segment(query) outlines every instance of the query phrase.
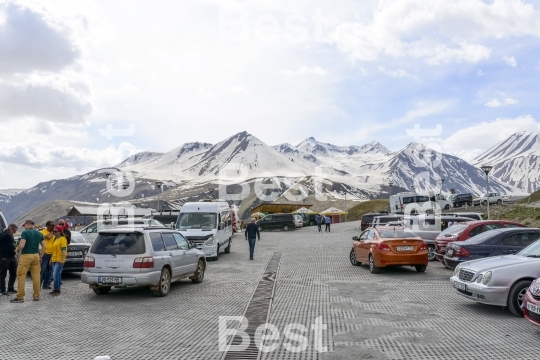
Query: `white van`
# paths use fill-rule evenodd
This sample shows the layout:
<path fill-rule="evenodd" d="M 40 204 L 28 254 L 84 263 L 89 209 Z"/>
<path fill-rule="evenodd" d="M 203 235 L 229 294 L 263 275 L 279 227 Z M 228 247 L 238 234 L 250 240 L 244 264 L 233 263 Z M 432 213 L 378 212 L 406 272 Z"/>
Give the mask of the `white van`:
<path fill-rule="evenodd" d="M 453 207 L 453 203 L 441 194 L 422 194 L 411 192 L 403 192 L 390 196 L 390 203 L 391 213 L 403 213 L 408 209 L 409 211 L 413 209 L 418 213 L 422 213 L 428 210 L 434 210 L 437 205 L 441 209 L 447 210 Z"/>
<path fill-rule="evenodd" d="M 206 257 L 218 261 L 219 253 L 223 252 L 228 254 L 231 250 L 233 230 L 231 210 L 228 203 L 223 201 L 203 201 L 201 202 L 190 202 L 183 204 L 176 225 L 176 229 L 179 230 L 186 239 L 197 245 L 197 248 L 203 251 Z"/>

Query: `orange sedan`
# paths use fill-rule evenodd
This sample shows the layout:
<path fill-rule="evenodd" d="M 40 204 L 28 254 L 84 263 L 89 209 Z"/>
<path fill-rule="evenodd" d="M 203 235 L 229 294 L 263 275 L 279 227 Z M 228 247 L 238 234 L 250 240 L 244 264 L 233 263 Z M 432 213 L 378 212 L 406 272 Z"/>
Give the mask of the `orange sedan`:
<path fill-rule="evenodd" d="M 368 228 L 358 237 L 353 237 L 354 242 L 350 254 L 350 260 L 352 265 L 358 266 L 363 264 L 368 264 L 371 273 L 377 273 L 382 267 L 395 266 L 414 266 L 418 272 L 425 272 L 428 262 L 428 249 L 426 243 L 419 237 L 411 231 L 400 226 L 389 226 L 385 227 Z"/>

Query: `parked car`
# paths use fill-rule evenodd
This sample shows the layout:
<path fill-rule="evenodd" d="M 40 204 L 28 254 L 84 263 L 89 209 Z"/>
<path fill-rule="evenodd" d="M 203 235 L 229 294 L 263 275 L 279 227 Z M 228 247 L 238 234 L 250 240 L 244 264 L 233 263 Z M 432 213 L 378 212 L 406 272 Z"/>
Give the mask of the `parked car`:
<path fill-rule="evenodd" d="M 255 223 L 259 226 L 259 231 L 267 231 L 271 230 L 280 229 L 284 231 L 288 231 L 296 228 L 295 220 L 294 219 L 293 214 L 272 214 L 266 216 Z"/>
<path fill-rule="evenodd" d="M 457 266 L 450 280 L 456 292 L 462 296 L 474 301 L 485 304 L 506 307 L 515 315 L 523 316 L 523 308 L 525 296 L 529 287 L 534 280 L 540 277 L 540 241 L 536 241 L 515 255 L 506 255 L 474 260 L 462 263 Z"/>
<path fill-rule="evenodd" d="M 445 213 L 445 215 L 452 216 L 469 218 L 472 220 L 483 220 L 483 219 L 480 213 L 472 212 L 454 212 L 450 213 Z"/>
<path fill-rule="evenodd" d="M 174 228 L 177 222 L 180 211 L 178 210 L 162 210 L 160 211 L 153 211 L 151 215 L 147 215 L 142 218 L 145 218 L 152 219 L 156 220 L 169 227 Z"/>
<path fill-rule="evenodd" d="M 160 221 L 152 219 L 136 218 L 122 218 L 124 219 L 119 219 L 99 220 L 94 222 L 80 230 L 80 233 L 85 237 L 88 242 L 92 244 L 97 237 L 99 231 L 105 229 L 123 225 L 131 225 L 136 227 L 153 226 L 164 226 Z"/>
<path fill-rule="evenodd" d="M 300 216 L 302 218 L 303 226 L 304 227 L 308 226 L 309 224 L 309 218 L 308 214 L 304 213 L 297 213 L 296 215 Z"/>
<path fill-rule="evenodd" d="M 536 279 L 531 285 L 528 289 L 523 304 L 523 309 L 524 317 L 535 325 L 540 326 L 540 279 Z"/>
<path fill-rule="evenodd" d="M 379 272 L 380 268 L 391 266 L 414 266 L 418 272 L 425 272 L 428 264 L 428 251 L 426 243 L 411 231 L 402 227 L 380 227 L 378 228 L 368 228 L 358 237 L 353 237 L 353 243 L 349 258 L 352 265 L 358 266 L 364 263 L 368 263 L 371 274 Z"/>
<path fill-rule="evenodd" d="M 401 222 L 404 217 L 404 215 L 380 215 L 379 213 L 379 216 L 375 216 L 372 221 L 372 223 L 368 226 L 373 227 L 387 226 L 389 223 Z"/>
<path fill-rule="evenodd" d="M 83 267 L 84 259 L 91 245 L 78 231 L 71 231 L 71 239 L 67 249 L 67 257 L 62 270 L 66 272 L 83 272 Z"/>
<path fill-rule="evenodd" d="M 488 197 L 486 193 L 477 198 L 473 199 L 473 206 L 482 205 L 484 206 L 487 205 L 488 198 L 489 198 L 489 202 L 490 204 L 494 204 L 501 205 L 503 202 L 503 198 L 501 194 L 496 192 L 492 192 L 488 194 L 490 195 Z"/>
<path fill-rule="evenodd" d="M 469 222 L 470 218 L 463 217 L 449 216 L 445 214 L 440 216 L 432 215 L 426 215 L 408 216 L 404 217 L 402 221 L 405 227 L 408 228 L 421 238 L 428 245 L 428 258 L 430 262 L 436 259 L 435 252 L 435 240 L 439 234 L 453 224 Z"/>
<path fill-rule="evenodd" d="M 303 219 L 301 215 L 297 214 L 293 214 L 295 225 L 296 228 L 300 228 L 303 227 Z"/>
<path fill-rule="evenodd" d="M 527 226 L 516 222 L 500 220 L 484 220 L 480 221 L 472 221 L 465 223 L 453 225 L 439 234 L 435 240 L 436 259 L 444 263 L 444 257 L 446 246 L 449 242 L 463 241 L 475 236 L 486 231 L 502 228 L 506 228 L 527 227 Z"/>
<path fill-rule="evenodd" d="M 471 193 L 465 193 L 461 194 L 455 194 L 450 196 L 449 199 L 453 204 L 454 208 L 463 206 L 464 205 L 471 206 L 473 201 L 473 197 Z"/>
<path fill-rule="evenodd" d="M 452 242 L 447 245 L 444 260 L 446 267 L 453 269 L 459 264 L 466 261 L 495 256 L 511 254 L 516 254 L 540 238 L 540 229 L 524 228 L 501 228 L 482 233 L 462 242 Z"/>
<path fill-rule="evenodd" d="M 194 284 L 203 282 L 206 265 L 206 260 L 204 252 L 196 248 L 196 244 L 189 243 L 180 232 L 166 227 L 143 227 L 139 228 L 120 226 L 100 231 L 84 260 L 84 270 L 81 275 L 82 282 L 90 285 L 96 294 L 100 295 L 109 293 L 112 287 L 118 288 L 134 286 L 148 286 L 156 296 L 165 296 L 170 292 L 171 282 L 187 278 L 191 279 Z"/>
<path fill-rule="evenodd" d="M 360 222 L 360 231 L 364 231 L 365 230 L 372 225 L 374 218 L 380 216 L 385 215 L 389 215 L 386 213 L 367 213 L 363 215 L 362 216 Z"/>

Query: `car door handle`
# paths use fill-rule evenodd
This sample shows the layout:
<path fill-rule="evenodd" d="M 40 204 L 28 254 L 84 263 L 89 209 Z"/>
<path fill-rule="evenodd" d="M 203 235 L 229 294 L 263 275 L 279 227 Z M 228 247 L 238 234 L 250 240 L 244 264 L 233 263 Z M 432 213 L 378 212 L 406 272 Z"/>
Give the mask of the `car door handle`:
<path fill-rule="evenodd" d="M 169 256 L 171 256 L 172 258 L 173 254 L 172 252 L 171 252 L 169 252 Z"/>
<path fill-rule="evenodd" d="M 186 251 L 183 251 L 183 255 L 187 254 L 186 253 Z"/>

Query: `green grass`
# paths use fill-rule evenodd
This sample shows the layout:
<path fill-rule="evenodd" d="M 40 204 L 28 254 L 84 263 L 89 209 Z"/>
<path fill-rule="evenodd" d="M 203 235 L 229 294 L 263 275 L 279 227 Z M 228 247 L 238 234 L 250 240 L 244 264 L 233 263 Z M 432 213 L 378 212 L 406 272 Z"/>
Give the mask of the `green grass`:
<path fill-rule="evenodd" d="M 519 201 L 519 203 L 525 204 L 534 202 L 539 201 L 540 201 L 540 190 L 538 190 L 527 197 Z"/>
<path fill-rule="evenodd" d="M 351 221 L 360 220 L 362 215 L 373 212 L 379 212 L 383 210 L 387 210 L 389 206 L 389 200 L 369 200 L 356 205 L 348 210 L 347 221 Z"/>
<path fill-rule="evenodd" d="M 515 221 L 531 227 L 540 227 L 540 208 L 520 206 L 516 206 L 508 211 L 500 214 L 500 218 L 502 219 Z"/>

